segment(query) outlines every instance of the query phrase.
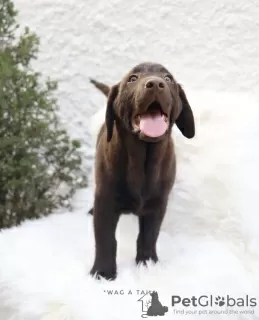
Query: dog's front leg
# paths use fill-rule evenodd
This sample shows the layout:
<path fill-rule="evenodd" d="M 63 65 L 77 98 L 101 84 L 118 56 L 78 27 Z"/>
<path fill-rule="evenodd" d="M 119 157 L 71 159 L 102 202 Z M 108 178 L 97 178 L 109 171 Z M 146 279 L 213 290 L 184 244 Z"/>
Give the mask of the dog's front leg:
<path fill-rule="evenodd" d="M 90 274 L 98 278 L 103 277 L 108 280 L 112 280 L 116 278 L 117 269 L 116 265 L 116 261 L 117 243 L 115 236 L 116 228 L 119 218 L 119 213 L 115 211 L 115 209 L 110 200 L 106 201 L 101 197 L 96 197 L 95 200 L 93 214 L 94 224 L 95 246 L 95 259 L 94 264 L 90 272 Z"/>
<path fill-rule="evenodd" d="M 161 225 L 164 217 L 167 205 L 167 198 L 157 198 L 148 201 L 141 210 L 139 218 L 139 233 L 137 241 L 137 249 L 136 262 L 137 264 L 142 263 L 145 265 L 148 260 L 151 260 L 156 263 L 158 260 L 156 249 L 156 244 L 158 237 Z"/>

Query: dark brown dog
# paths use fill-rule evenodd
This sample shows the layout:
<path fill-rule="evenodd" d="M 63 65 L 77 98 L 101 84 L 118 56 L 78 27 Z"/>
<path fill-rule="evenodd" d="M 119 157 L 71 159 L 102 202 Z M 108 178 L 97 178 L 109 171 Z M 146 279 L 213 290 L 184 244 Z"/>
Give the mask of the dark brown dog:
<path fill-rule="evenodd" d="M 95 240 L 96 247 L 94 264 L 90 272 L 98 278 L 114 279 L 117 273 L 116 260 L 117 242 L 115 237 L 116 227 L 121 213 L 132 213 L 138 216 L 139 224 L 139 232 L 137 243 L 136 263 L 145 263 L 149 260 L 157 262 L 156 244 L 162 222 L 166 211 L 169 192 L 174 184 L 176 171 L 176 163 L 171 131 L 174 122 L 185 137 L 192 138 L 195 134 L 195 125 L 192 111 L 184 91 L 167 69 L 160 64 L 148 63 L 142 63 L 133 68 L 119 83 L 110 88 L 100 82 L 99 89 L 108 97 L 105 122 L 102 126 L 97 139 L 95 169 L 95 179 L 96 185 L 93 212 Z M 98 87 L 98 82 L 91 81 Z"/>

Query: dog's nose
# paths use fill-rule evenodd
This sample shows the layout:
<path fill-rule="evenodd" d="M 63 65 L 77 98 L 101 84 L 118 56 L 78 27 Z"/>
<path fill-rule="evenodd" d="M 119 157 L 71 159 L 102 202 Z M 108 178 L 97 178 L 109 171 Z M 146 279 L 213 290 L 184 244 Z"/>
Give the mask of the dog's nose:
<path fill-rule="evenodd" d="M 165 87 L 165 86 L 164 82 L 160 79 L 149 79 L 145 84 L 145 88 L 148 89 L 158 90 L 160 91 L 164 89 Z"/>

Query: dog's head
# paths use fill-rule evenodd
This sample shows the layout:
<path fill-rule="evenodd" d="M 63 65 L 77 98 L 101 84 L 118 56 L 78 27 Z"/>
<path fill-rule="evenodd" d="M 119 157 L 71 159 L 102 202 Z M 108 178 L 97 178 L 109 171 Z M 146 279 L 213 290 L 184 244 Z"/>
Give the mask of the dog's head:
<path fill-rule="evenodd" d="M 185 93 L 181 86 L 176 81 L 170 72 L 164 66 L 154 63 L 143 63 L 136 66 L 123 78 L 121 82 L 111 87 L 108 97 L 106 113 L 107 139 L 108 143 L 112 139 L 113 127 L 115 121 L 130 133 L 138 136 L 142 140 L 154 142 L 162 140 L 166 136 L 171 133 L 172 126 L 175 123 L 184 136 L 188 138 L 194 137 L 195 133 L 195 127 L 193 114 Z"/>
<path fill-rule="evenodd" d="M 158 300 L 158 293 L 155 291 L 151 292 L 150 294 L 152 298 L 152 300 Z"/>

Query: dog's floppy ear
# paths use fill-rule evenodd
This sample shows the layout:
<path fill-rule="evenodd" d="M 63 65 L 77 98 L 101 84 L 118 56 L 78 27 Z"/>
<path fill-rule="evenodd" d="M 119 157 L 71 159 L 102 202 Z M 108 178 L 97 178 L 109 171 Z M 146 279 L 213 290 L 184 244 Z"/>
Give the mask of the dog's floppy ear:
<path fill-rule="evenodd" d="M 115 99 L 118 93 L 119 88 L 119 84 L 112 86 L 108 95 L 108 99 L 107 103 L 105 120 L 107 129 L 107 142 L 111 142 L 110 141 L 112 138 L 113 131 L 113 127 L 115 119 L 114 102 Z"/>
<path fill-rule="evenodd" d="M 195 133 L 195 125 L 193 113 L 185 93 L 183 89 L 179 83 L 178 85 L 179 95 L 182 105 L 182 109 L 178 117 L 175 122 L 178 128 L 182 133 L 185 137 L 189 138 L 189 139 L 194 137 Z"/>

